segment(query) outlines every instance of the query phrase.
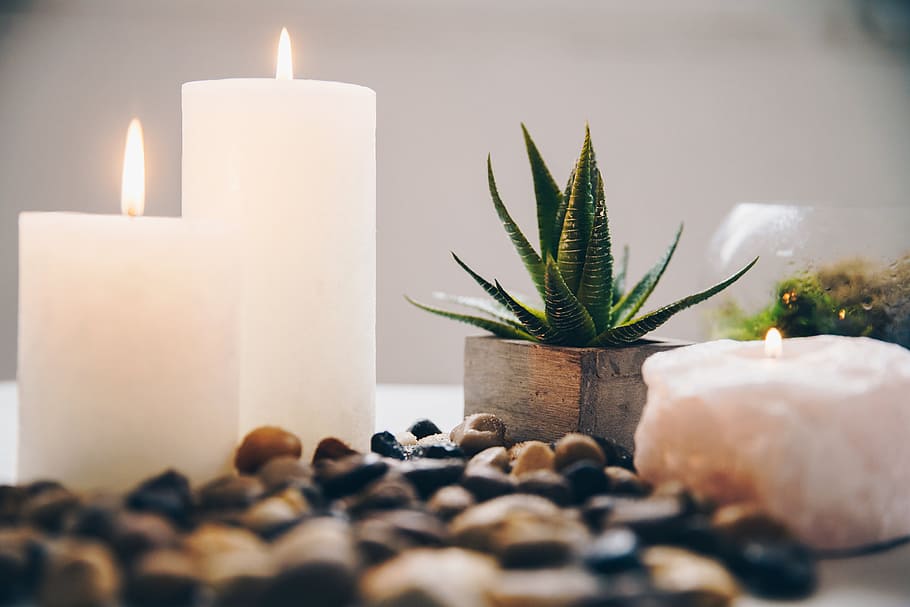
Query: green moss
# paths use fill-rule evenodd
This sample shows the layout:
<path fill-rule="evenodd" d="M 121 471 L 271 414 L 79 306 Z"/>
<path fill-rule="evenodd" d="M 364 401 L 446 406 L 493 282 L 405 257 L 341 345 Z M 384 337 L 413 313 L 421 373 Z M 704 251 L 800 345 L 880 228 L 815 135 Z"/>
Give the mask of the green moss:
<path fill-rule="evenodd" d="M 777 327 L 785 336 L 796 337 L 826 334 L 853 336 L 864 336 L 895 342 L 910 348 L 910 254 L 885 268 L 877 267 L 867 261 L 858 259 L 843 261 L 786 278 L 776 285 L 774 300 L 755 314 L 746 314 L 736 302 L 726 302 L 718 311 L 715 326 L 717 336 L 744 340 L 761 339 L 770 327 Z"/>

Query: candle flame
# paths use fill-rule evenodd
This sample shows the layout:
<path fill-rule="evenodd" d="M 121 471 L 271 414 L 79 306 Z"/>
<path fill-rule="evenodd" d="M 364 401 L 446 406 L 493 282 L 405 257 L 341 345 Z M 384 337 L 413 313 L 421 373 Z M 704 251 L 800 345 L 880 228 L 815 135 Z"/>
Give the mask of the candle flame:
<path fill-rule="evenodd" d="M 782 356 L 783 342 L 781 332 L 776 328 L 772 328 L 767 331 L 764 343 L 764 348 L 765 356 L 769 358 L 779 358 Z"/>
<path fill-rule="evenodd" d="M 293 79 L 292 53 L 291 47 L 291 43 L 288 32 L 286 28 L 282 28 L 279 41 L 278 50 L 276 74 L 276 79 L 283 80 L 289 80 Z"/>
<path fill-rule="evenodd" d="M 121 209 L 123 214 L 131 216 L 140 216 L 144 213 L 145 199 L 145 170 L 143 132 L 140 121 L 134 118 L 130 123 L 127 134 L 123 165 L 121 199 Z"/>

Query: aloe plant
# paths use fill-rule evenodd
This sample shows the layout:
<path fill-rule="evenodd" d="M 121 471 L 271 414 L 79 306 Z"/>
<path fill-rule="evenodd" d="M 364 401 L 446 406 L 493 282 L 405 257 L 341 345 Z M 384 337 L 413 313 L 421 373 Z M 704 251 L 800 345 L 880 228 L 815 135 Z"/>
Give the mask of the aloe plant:
<path fill-rule="evenodd" d="M 529 274 L 543 304 L 534 305 L 525 298 L 510 293 L 497 281 L 487 281 L 453 253 L 454 260 L 489 296 L 490 300 L 436 293 L 436 298 L 472 310 L 472 314 L 459 313 L 421 303 L 405 297 L 410 303 L 430 313 L 479 327 L 497 336 L 565 346 L 617 346 L 635 342 L 667 321 L 678 312 L 697 304 L 722 291 L 740 278 L 757 262 L 758 257 L 727 279 L 707 289 L 642 315 L 637 315 L 663 275 L 675 251 L 682 232 L 682 224 L 667 250 L 638 282 L 626 289 L 628 250 L 626 246 L 619 262 L 614 260 L 602 174 L 598 168 L 589 129 L 586 125 L 583 148 L 564 190 L 557 185 L 526 128 L 522 125 L 534 186 L 538 220 L 539 250 L 534 247 L 510 215 L 499 194 L 489 155 L 487 161 L 489 188 L 495 210 Z"/>

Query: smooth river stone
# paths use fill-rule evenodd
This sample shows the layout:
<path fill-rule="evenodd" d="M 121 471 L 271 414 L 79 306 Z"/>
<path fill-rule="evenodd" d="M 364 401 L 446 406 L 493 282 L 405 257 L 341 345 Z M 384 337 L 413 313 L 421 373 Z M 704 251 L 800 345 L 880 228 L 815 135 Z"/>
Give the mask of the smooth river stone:
<path fill-rule="evenodd" d="M 719 503 L 752 502 L 789 526 L 800 538 L 817 549 L 841 549 L 863 546 L 910 535 L 910 483 L 906 483 L 910 460 L 910 443 L 906 436 L 910 421 L 910 350 L 866 338 L 822 337 L 785 339 L 782 358 L 765 359 L 762 342 L 717 341 L 652 355 L 643 366 L 643 376 L 648 385 L 648 398 L 636 436 L 635 464 L 642 478 L 655 484 L 674 480 Z"/>

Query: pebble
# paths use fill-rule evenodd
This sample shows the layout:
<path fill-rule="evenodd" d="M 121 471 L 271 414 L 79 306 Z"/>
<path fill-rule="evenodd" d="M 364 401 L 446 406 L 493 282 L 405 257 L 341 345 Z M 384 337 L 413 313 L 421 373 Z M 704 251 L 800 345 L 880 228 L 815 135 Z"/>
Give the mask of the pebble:
<path fill-rule="evenodd" d="M 815 590 L 817 583 L 815 559 L 809 550 L 797 543 L 785 541 L 751 541 L 738 548 L 734 557 L 728 559 L 732 569 L 752 593 L 762 597 L 778 600 L 795 600 L 807 597 Z"/>
<path fill-rule="evenodd" d="M 55 545 L 51 552 L 38 595 L 40 607 L 106 607 L 113 603 L 118 595 L 120 587 L 120 578 L 117 567 L 111 554 L 104 546 L 98 543 L 73 540 L 64 540 Z"/>
<path fill-rule="evenodd" d="M 372 566 L 385 561 L 409 549 L 425 546 L 439 547 L 445 544 L 448 534 L 446 526 L 436 517 L 430 514 L 414 510 L 400 510 L 380 513 L 366 518 L 358 522 L 354 531 L 359 551 Z"/>
<path fill-rule="evenodd" d="M 604 469 L 607 480 L 608 490 L 611 494 L 635 496 L 643 496 L 648 494 L 651 490 L 650 485 L 643 481 L 634 473 L 624 468 L 615 466 L 609 466 Z"/>
<path fill-rule="evenodd" d="M 516 538 L 514 530 L 525 524 L 536 525 L 538 529 L 561 528 L 568 536 L 574 533 L 583 534 L 583 528 L 577 521 L 566 517 L 561 509 L 548 500 L 532 495 L 511 495 L 497 498 L 469 508 L 453 519 L 450 525 L 450 530 L 454 543 L 462 547 L 496 554 L 504 543 Z M 521 529 L 530 530 L 526 526 Z"/>
<path fill-rule="evenodd" d="M 357 494 L 346 500 L 346 508 L 351 515 L 359 516 L 367 512 L 378 510 L 389 510 L 414 506 L 418 501 L 418 494 L 413 485 L 403 476 L 397 472 L 388 474 L 380 479 L 374 481 Z"/>
<path fill-rule="evenodd" d="M 548 444 L 538 441 L 527 441 L 516 445 L 511 449 L 514 454 L 511 472 L 512 475 L 517 476 L 542 470 L 547 471 L 555 470 L 555 456 L 553 451 Z"/>
<path fill-rule="evenodd" d="M 418 439 L 421 439 L 430 436 L 443 433 L 435 423 L 428 419 L 421 419 L 414 422 L 407 430 L 410 433 Z"/>
<path fill-rule="evenodd" d="M 577 433 L 569 433 L 558 440 L 555 445 L 555 467 L 560 471 L 577 462 L 584 461 L 590 461 L 603 467 L 606 463 L 606 459 L 603 451 L 595 440 L 589 436 Z"/>
<path fill-rule="evenodd" d="M 515 571 L 504 574 L 493 588 L 490 594 L 496 607 L 573 607 L 598 594 L 599 583 L 596 577 L 579 568 L 561 568 L 530 571 Z"/>
<path fill-rule="evenodd" d="M 514 478 L 504 472 L 489 466 L 469 466 L 460 480 L 461 485 L 473 494 L 478 501 L 484 501 L 514 492 L 515 485 Z"/>
<path fill-rule="evenodd" d="M 25 527 L 15 528 L 0 528 L 0 604 L 9 604 L 26 597 L 33 592 L 39 580 L 44 563 L 46 550 L 43 539 L 36 531 Z"/>
<path fill-rule="evenodd" d="M 12 524 L 18 521 L 20 517 L 22 508 L 27 498 L 27 494 L 24 488 L 19 486 L 5 485 L 0 485 L 0 525 L 8 524 Z"/>
<path fill-rule="evenodd" d="M 236 452 L 234 461 L 235 467 L 240 474 L 254 474 L 266 463 L 273 458 L 285 456 L 300 458 L 302 451 L 302 445 L 300 439 L 294 434 L 276 426 L 262 426 L 251 431 L 245 436 Z"/>
<path fill-rule="evenodd" d="M 258 475 L 267 492 L 271 493 L 288 487 L 307 488 L 312 488 L 313 478 L 313 468 L 297 458 L 289 456 L 285 456 L 272 459 L 259 470 Z M 337 459 L 325 457 L 319 459 Z"/>
<path fill-rule="evenodd" d="M 407 457 L 404 449 L 393 434 L 387 431 L 382 431 L 373 435 L 371 439 L 371 451 L 380 455 L 394 459 L 403 460 Z"/>
<path fill-rule="evenodd" d="M 418 439 L 415 435 L 408 431 L 405 431 L 395 435 L 396 440 L 404 447 L 412 447 L 417 446 L 418 442 L 417 443 Z"/>
<path fill-rule="evenodd" d="M 460 447 L 453 443 L 440 443 L 421 448 L 422 454 L 423 457 L 432 459 L 463 458 L 465 454 Z"/>
<path fill-rule="evenodd" d="M 505 518 L 493 536 L 494 550 L 503 568 L 536 568 L 557 566 L 565 564 L 572 560 L 577 546 L 587 541 L 588 533 L 580 523 L 564 517 L 545 518 L 529 517 L 522 512 Z"/>
<path fill-rule="evenodd" d="M 215 604 L 221 607 L 233 606 L 240 607 L 248 607 L 260 604 L 269 578 L 276 572 L 265 543 L 245 529 L 206 524 L 197 529 L 186 541 L 187 549 L 199 563 L 200 570 L 208 586 L 212 588 L 215 594 Z"/>
<path fill-rule="evenodd" d="M 613 504 L 612 509 L 605 519 L 609 526 L 627 526 L 637 533 L 641 539 L 647 542 L 656 542 L 661 540 L 663 536 L 670 535 L 677 529 L 684 520 L 685 508 L 679 499 L 671 496 L 655 496 L 644 498 L 617 498 Z"/>
<path fill-rule="evenodd" d="M 156 513 L 169 519 L 179 526 L 185 527 L 190 525 L 193 507 L 193 500 L 189 482 L 185 476 L 174 470 L 168 470 L 160 474 L 144 481 L 130 493 L 126 497 L 126 506 L 133 510 Z"/>
<path fill-rule="evenodd" d="M 562 475 L 550 470 L 539 470 L 537 471 L 524 473 L 519 478 L 515 489 L 516 493 L 525 493 L 540 496 L 548 499 L 561 506 L 567 506 L 573 502 L 573 493 L 570 484 Z"/>
<path fill-rule="evenodd" d="M 72 492 L 62 487 L 53 487 L 28 497 L 22 507 L 21 515 L 24 520 L 35 527 L 50 533 L 58 533 L 62 530 L 67 517 L 76 512 L 80 505 L 80 498 Z"/>
<path fill-rule="evenodd" d="M 186 553 L 178 550 L 157 550 L 147 554 L 139 561 L 126 585 L 125 594 L 126 601 L 133 607 L 191 607 L 199 603 L 205 590 L 199 564 Z"/>
<path fill-rule="evenodd" d="M 659 589 L 672 595 L 685 595 L 687 601 L 684 605 L 720 607 L 730 605 L 739 593 L 738 584 L 726 569 L 716 561 L 679 548 L 664 546 L 654 546 L 643 551 L 642 560 L 650 571 L 654 585 Z"/>
<path fill-rule="evenodd" d="M 302 597 L 306 597 L 306 607 L 342 607 L 353 602 L 357 595 L 357 571 L 358 557 L 350 527 L 339 519 L 320 517 L 303 522 L 274 542 L 273 553 L 279 573 L 270 580 L 261 602 L 262 607 L 299 607 Z"/>
<path fill-rule="evenodd" d="M 769 540 L 775 541 L 793 539 L 787 527 L 767 514 L 754 504 L 744 503 L 722 506 L 715 511 L 712 517 L 712 524 L 719 535 L 726 540 L 735 543 L 742 543 L 750 541 Z"/>
<path fill-rule="evenodd" d="M 637 536 L 631 529 L 623 527 L 614 527 L 601 534 L 584 550 L 583 561 L 588 568 L 599 573 L 614 573 L 640 567 L 639 549 L 640 543 Z"/>
<path fill-rule="evenodd" d="M 592 496 L 605 493 L 608 489 L 608 480 L 603 466 L 590 461 L 583 460 L 572 464 L 561 471 L 570 485 L 575 502 L 582 503 Z"/>
<path fill-rule="evenodd" d="M 457 485 L 452 485 L 440 489 L 433 494 L 427 504 L 428 511 L 432 512 L 444 520 L 448 520 L 456 516 L 476 503 L 474 495 L 462 487 Z"/>
<path fill-rule="evenodd" d="M 253 505 L 244 512 L 240 520 L 245 527 L 265 538 L 272 539 L 298 522 L 303 515 L 309 512 L 309 505 L 300 492 L 294 489 L 286 489 L 285 491 L 262 500 Z"/>
<path fill-rule="evenodd" d="M 634 456 L 629 450 L 611 439 L 595 436 L 591 437 L 597 442 L 604 454 L 606 459 L 606 465 L 620 467 L 624 468 L 632 472 L 636 471 L 634 464 Z"/>
<path fill-rule="evenodd" d="M 421 447 L 426 447 L 438 444 L 448 444 L 453 442 L 448 433 L 439 433 L 419 438 L 417 445 Z"/>
<path fill-rule="evenodd" d="M 502 446 L 495 446 L 486 449 L 474 455 L 468 462 L 468 467 L 482 467 L 487 466 L 492 467 L 504 472 L 508 471 L 510 466 L 510 457 L 508 451 Z"/>
<path fill-rule="evenodd" d="M 465 454 L 472 455 L 490 447 L 506 445 L 506 427 L 503 421 L 495 415 L 479 413 L 469 416 L 460 424 L 453 429 L 450 434 L 450 439 L 461 447 Z"/>
<path fill-rule="evenodd" d="M 115 532 L 118 519 L 123 511 L 122 504 L 119 499 L 104 495 L 92 497 L 89 501 L 85 502 L 73 513 L 67 519 L 65 526 L 65 533 L 87 539 L 95 539 L 109 544 Z"/>
<path fill-rule="evenodd" d="M 318 444 L 314 452 L 312 459 L 313 464 L 323 459 L 337 460 L 350 455 L 358 453 L 346 443 L 335 437 L 328 437 L 321 440 Z"/>
<path fill-rule="evenodd" d="M 357 492 L 369 483 L 384 475 L 389 470 L 389 464 L 377 454 L 358 455 L 347 456 L 339 460 L 321 460 L 316 467 L 316 480 L 321 486 L 325 496 L 332 499 L 350 495 Z"/>
<path fill-rule="evenodd" d="M 180 536 L 170 520 L 159 515 L 150 513 L 124 512 L 117 516 L 110 542 L 111 547 L 119 559 L 125 563 L 130 564 L 148 551 L 176 546 Z"/>
<path fill-rule="evenodd" d="M 416 489 L 421 497 L 425 499 L 437 492 L 440 488 L 457 483 L 464 473 L 465 465 L 461 459 L 445 459 L 441 460 L 427 459 L 416 459 L 403 464 L 398 468 L 401 473 Z"/>
<path fill-rule="evenodd" d="M 227 475 L 208 482 L 199 489 L 197 498 L 201 508 L 205 510 L 226 510 L 246 508 L 265 494 L 265 488 L 260 479 L 255 476 L 245 476 Z"/>
<path fill-rule="evenodd" d="M 494 561 L 488 557 L 469 551 L 456 548 L 444 548 L 439 550 L 417 549 L 408 551 L 397 557 L 367 571 L 362 580 L 361 588 L 367 607 L 491 607 L 487 597 L 499 582 L 500 577 Z"/>

